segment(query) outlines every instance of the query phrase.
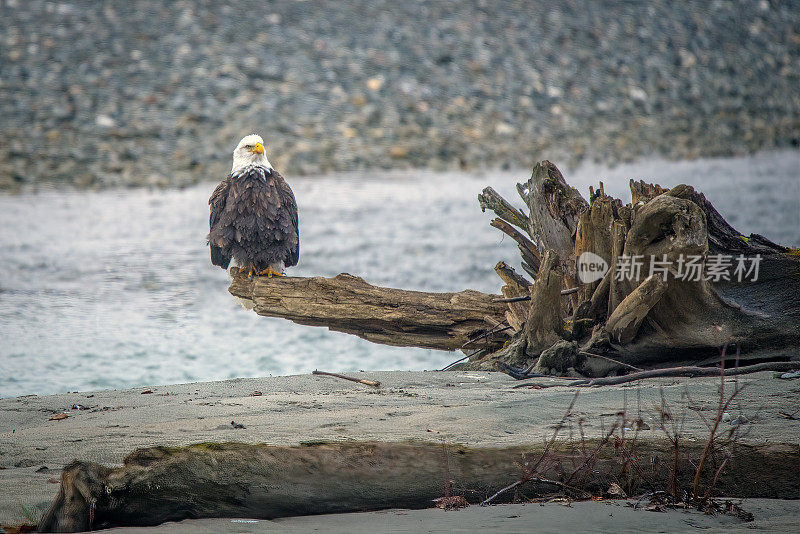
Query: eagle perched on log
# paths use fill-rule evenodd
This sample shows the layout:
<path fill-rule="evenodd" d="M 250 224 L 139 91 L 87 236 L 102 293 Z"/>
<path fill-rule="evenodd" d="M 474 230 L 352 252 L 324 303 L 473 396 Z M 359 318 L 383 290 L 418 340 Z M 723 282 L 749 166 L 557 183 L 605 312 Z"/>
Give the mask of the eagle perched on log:
<path fill-rule="evenodd" d="M 266 156 L 262 138 L 254 133 L 243 138 L 234 149 L 232 170 L 226 179 L 218 185 L 209 199 L 210 211 L 210 231 L 208 238 L 212 263 L 224 269 L 228 268 L 231 260 L 250 276 L 255 275 L 282 276 L 283 268 L 296 265 L 299 258 L 299 238 L 297 206 L 293 192 L 282 176 L 272 167 Z"/>

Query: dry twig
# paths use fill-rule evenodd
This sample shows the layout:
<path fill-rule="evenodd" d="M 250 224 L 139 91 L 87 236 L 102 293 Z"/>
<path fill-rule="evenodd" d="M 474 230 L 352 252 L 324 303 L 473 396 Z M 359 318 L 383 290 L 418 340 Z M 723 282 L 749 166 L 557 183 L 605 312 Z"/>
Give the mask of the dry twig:
<path fill-rule="evenodd" d="M 489 337 L 494 334 L 503 332 L 512 328 L 509 324 L 504 326 L 504 323 L 499 323 L 497 326 L 486 332 L 475 337 L 470 339 L 466 342 L 460 347 L 462 349 L 471 344 L 481 340 Z"/>
<path fill-rule="evenodd" d="M 337 373 L 333 373 L 315 370 L 311 372 L 314 375 L 319 375 L 330 376 L 343 379 L 350 381 L 359 383 L 374 387 L 380 387 L 380 381 L 373 381 L 364 379 L 360 379 L 343 375 Z"/>
<path fill-rule="evenodd" d="M 441 369 L 439 371 L 446 371 L 455 365 L 476 355 L 485 350 L 485 349 L 481 348 L 474 351 L 469 354 L 465 355 L 465 356 L 454 361 L 449 364 Z"/>
<path fill-rule="evenodd" d="M 487 505 L 500 495 L 513 488 L 532 480 L 555 483 L 564 487 L 568 487 L 563 484 L 548 480 L 538 478 L 534 476 L 538 468 L 547 455 L 555 441 L 561 429 L 563 428 L 571 414 L 572 410 L 579 395 L 579 391 L 576 391 L 567 410 L 561 420 L 557 425 L 551 438 L 547 443 L 538 460 L 531 466 L 526 465 L 524 474 L 519 480 L 501 489 L 480 503 L 481 507 Z"/>
<path fill-rule="evenodd" d="M 609 357 L 596 354 L 584 351 L 579 351 L 579 353 L 587 356 L 605 360 L 610 362 L 630 369 L 636 371 L 642 371 L 642 369 L 626 363 L 613 359 Z"/>
<path fill-rule="evenodd" d="M 509 303 L 525 301 L 531 300 L 530 294 L 526 296 L 522 296 L 506 298 L 497 298 L 492 300 L 492 302 Z M 561 290 L 561 295 L 564 296 L 570 295 L 576 293 L 580 290 L 580 286 L 567 289 Z"/>
<path fill-rule="evenodd" d="M 766 362 L 747 366 L 727 369 L 689 366 L 648 370 L 615 377 L 597 378 L 580 383 L 571 384 L 578 386 L 594 386 L 615 385 L 648 378 L 667 377 L 717 376 L 722 372 L 724 376 L 732 376 L 765 371 L 785 371 L 798 368 L 799 362 Z"/>

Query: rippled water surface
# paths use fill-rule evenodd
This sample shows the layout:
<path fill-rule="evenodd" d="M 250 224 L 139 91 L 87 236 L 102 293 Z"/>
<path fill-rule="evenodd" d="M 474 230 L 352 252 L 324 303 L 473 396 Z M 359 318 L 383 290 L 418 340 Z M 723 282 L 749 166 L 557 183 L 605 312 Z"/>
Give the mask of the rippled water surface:
<path fill-rule="evenodd" d="M 258 316 L 238 306 L 227 292 L 228 274 L 210 264 L 204 239 L 207 232 L 207 200 L 216 183 L 209 183 L 182 191 L 121 190 L 98 192 L 52 192 L 0 197 L 0 396 L 133 386 L 306 372 L 316 368 L 330 370 L 387 369 L 435 369 L 458 357 L 455 353 L 379 346 L 348 335 Z M 332 276 L 342 271 L 361 276 L 371 283 L 431 291 L 455 291 L 468 288 L 497 293 L 501 284 L 491 269 L 498 260 L 517 262 L 514 243 L 489 226 L 490 215 L 480 213 L 475 196 L 490 184 L 508 199 L 517 201 L 514 184 L 527 178 L 525 171 L 488 171 L 477 174 L 440 174 L 424 171 L 289 178 L 301 210 L 301 263 L 288 274 Z M 767 153 L 745 158 L 676 162 L 651 161 L 612 168 L 588 166 L 564 174 L 586 197 L 588 186 L 602 178 L 607 192 L 628 200 L 627 179 L 642 178 L 669 186 L 686 181 L 704 192 L 726 219 L 743 233 L 757 232 L 786 245 L 800 246 L 800 151 Z"/>

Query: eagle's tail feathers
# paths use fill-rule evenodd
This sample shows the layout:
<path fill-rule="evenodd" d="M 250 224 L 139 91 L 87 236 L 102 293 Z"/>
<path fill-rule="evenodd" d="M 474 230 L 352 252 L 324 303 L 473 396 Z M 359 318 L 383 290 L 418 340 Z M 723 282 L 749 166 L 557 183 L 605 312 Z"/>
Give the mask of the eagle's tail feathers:
<path fill-rule="evenodd" d="M 231 257 L 224 254 L 223 249 L 214 245 L 210 245 L 211 263 L 222 268 L 227 269 L 231 261 Z"/>

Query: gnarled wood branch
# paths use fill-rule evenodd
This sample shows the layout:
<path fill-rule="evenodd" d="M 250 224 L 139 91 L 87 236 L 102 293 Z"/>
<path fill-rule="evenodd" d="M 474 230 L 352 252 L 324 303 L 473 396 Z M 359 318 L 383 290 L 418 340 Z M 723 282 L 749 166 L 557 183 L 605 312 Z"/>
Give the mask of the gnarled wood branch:
<path fill-rule="evenodd" d="M 548 251 L 545 255 L 537 279 L 529 289 L 532 303 L 524 330 L 527 341 L 527 355 L 531 358 L 537 357 L 544 350 L 565 337 L 563 321 L 561 314 L 561 291 L 563 280 L 563 273 L 560 269 L 560 262 L 556 253 Z"/>
<path fill-rule="evenodd" d="M 492 301 L 500 297 L 470 290 L 453 293 L 434 293 L 404 290 L 374 286 L 357 277 L 344 273 L 333 278 L 267 277 L 248 278 L 244 273 L 232 270 L 233 279 L 228 292 L 241 299 L 259 315 L 288 319 L 300 324 L 327 327 L 334 330 L 356 335 L 371 342 L 399 346 L 410 346 L 452 351 L 460 348 L 471 339 L 483 334 L 505 320 L 506 304 Z M 499 348 L 508 337 L 504 332 L 498 332 L 481 341 L 489 348 Z"/>
<path fill-rule="evenodd" d="M 517 243 L 523 260 L 522 267 L 527 273 L 533 277 L 537 275 L 541 260 L 541 256 L 532 241 L 505 221 L 499 218 L 495 218 L 490 224 L 494 227 L 499 229 L 514 239 Z"/>
<path fill-rule="evenodd" d="M 574 238 L 578 224 L 578 216 L 588 205 L 578 191 L 568 185 L 555 165 L 548 161 L 542 161 L 534 166 L 530 179 L 524 184 L 518 184 L 517 188 L 520 195 L 530 210 L 528 232 L 533 237 L 540 251 L 551 250 L 557 254 L 568 288 L 573 287 L 576 280 L 576 270 L 573 258 L 574 246 Z"/>
<path fill-rule="evenodd" d="M 509 298 L 521 297 L 525 296 L 530 297 L 529 288 L 531 284 L 524 278 L 516 273 L 513 269 L 503 262 L 499 262 L 495 267 L 495 271 L 506 284 L 501 289 L 504 297 Z M 506 319 L 515 332 L 521 331 L 529 313 L 530 305 L 528 301 L 507 302 Z"/>
<path fill-rule="evenodd" d="M 610 334 L 613 340 L 619 343 L 630 343 L 636 336 L 643 321 L 666 291 L 667 283 L 656 275 L 651 275 L 624 299 L 607 320 L 605 327 Z"/>
<path fill-rule="evenodd" d="M 505 200 L 492 187 L 486 187 L 481 194 L 478 195 L 479 205 L 484 212 L 489 207 L 498 217 L 507 222 L 523 229 L 527 229 L 529 222 L 528 217 Z"/>

